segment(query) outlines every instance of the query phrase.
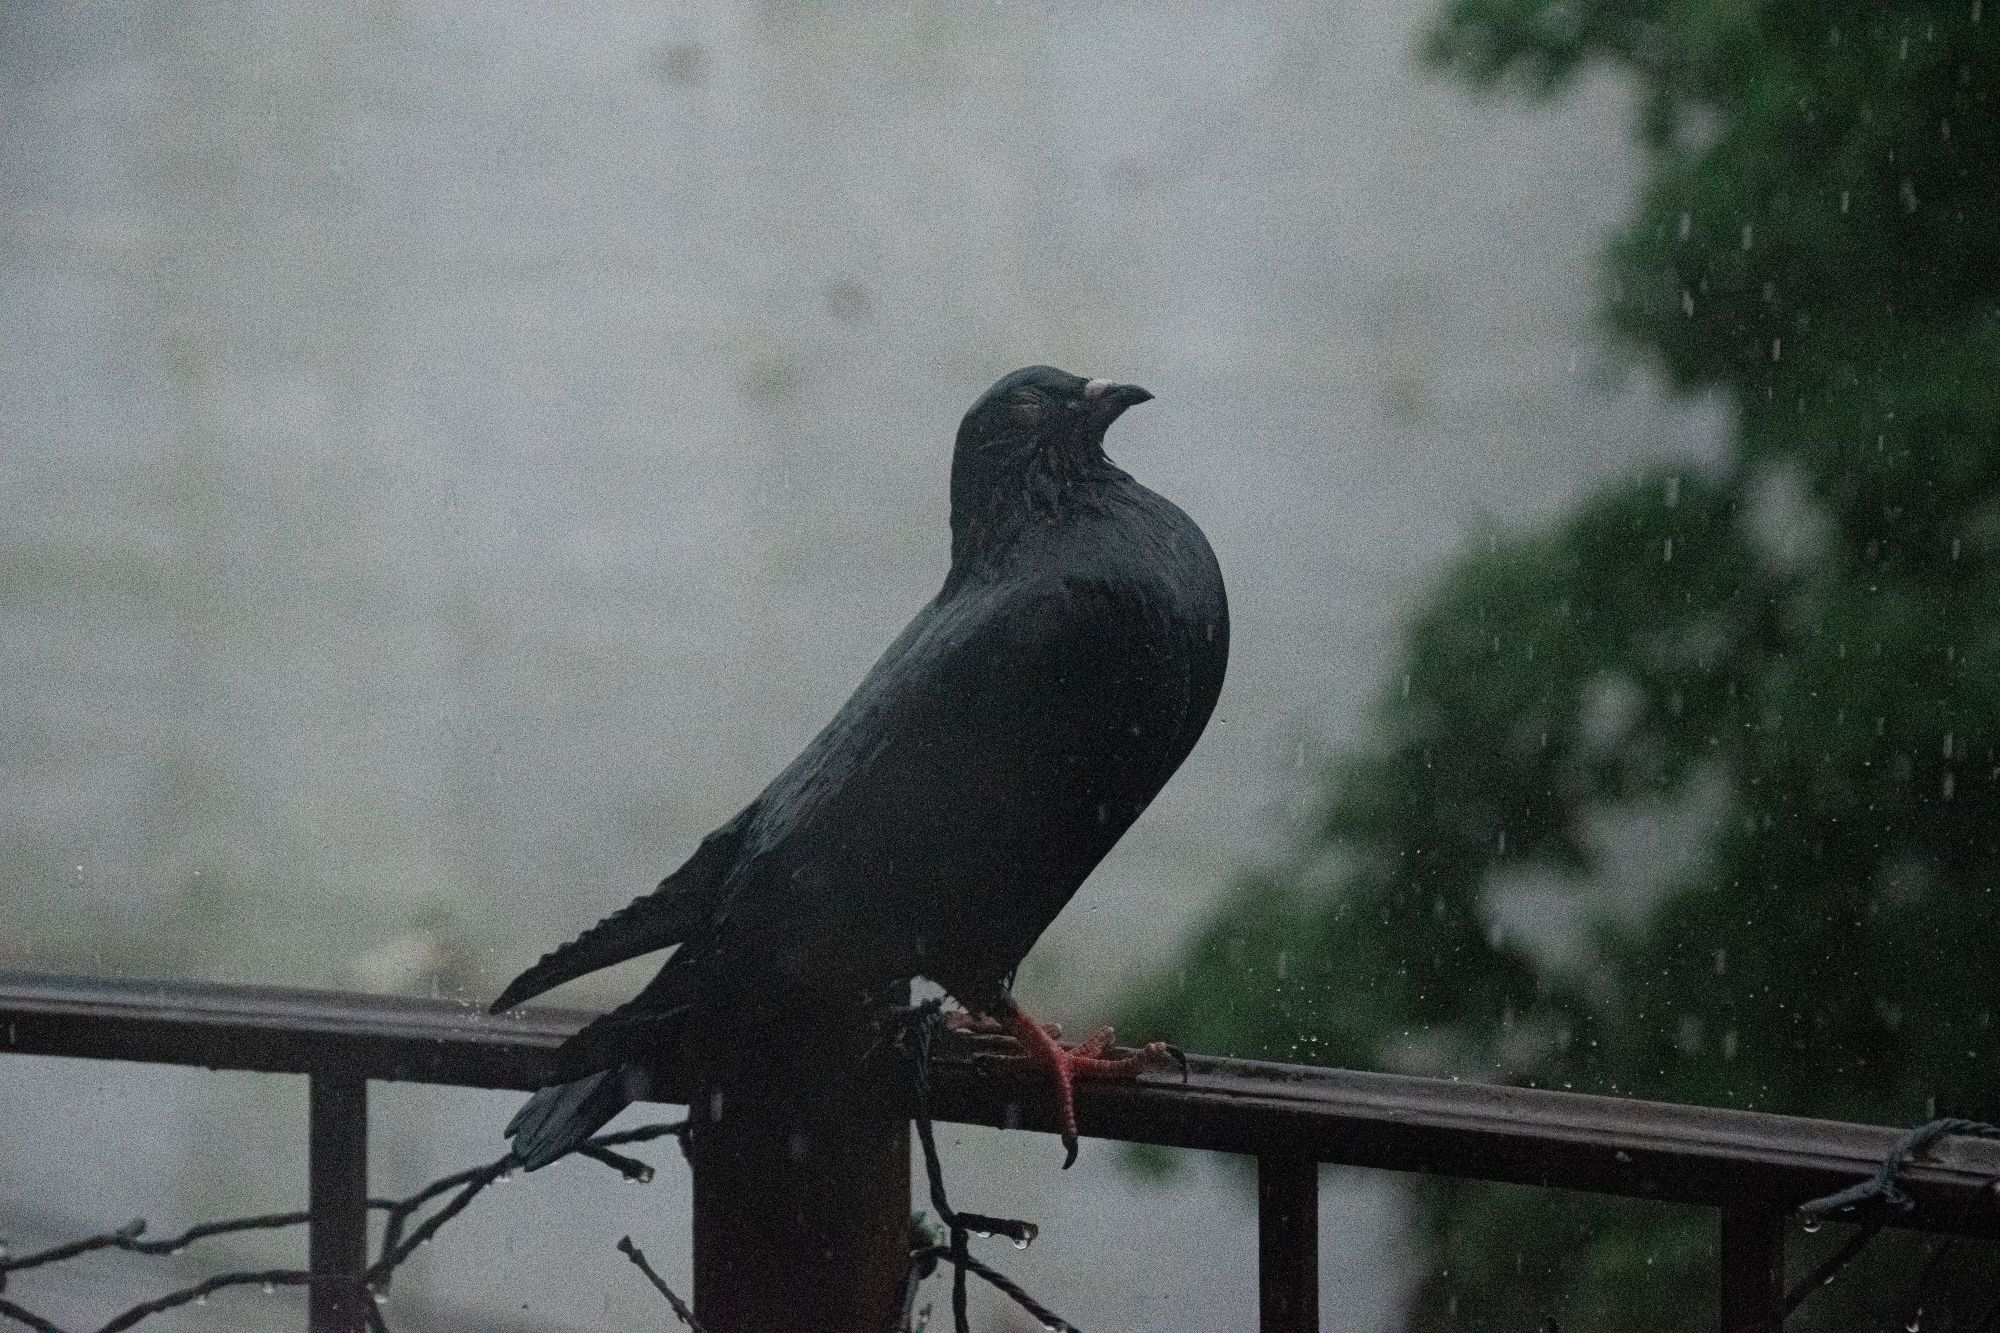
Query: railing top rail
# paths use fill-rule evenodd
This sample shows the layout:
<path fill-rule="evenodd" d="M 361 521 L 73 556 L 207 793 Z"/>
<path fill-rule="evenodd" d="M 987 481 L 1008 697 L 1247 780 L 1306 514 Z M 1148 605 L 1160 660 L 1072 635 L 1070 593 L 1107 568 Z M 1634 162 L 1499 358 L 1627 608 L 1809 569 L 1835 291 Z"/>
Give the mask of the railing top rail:
<path fill-rule="evenodd" d="M 1900 1137 L 1894 1128 L 1497 1085 L 1196 1056 L 1185 1084 L 1169 1075 L 1130 1085 L 1090 1085 L 1078 1090 L 1080 1121 L 1087 1136 L 1588 1191 L 1626 1197 L 1725 1207 L 1751 1201 L 1782 1208 L 1841 1188 L 1871 1173 Z M 591 1014 L 536 1008 L 494 1018 L 470 1003 L 263 987 L 44 975 L 0 970 L 0 1051 L 291 1073 L 344 1069 L 371 1078 L 527 1090 L 548 1077 L 555 1048 Z M 1967 1234 L 2000 1235 L 2000 1142 L 1949 1136 L 1904 1171 L 1899 1181 L 1918 1205 L 1897 1224 Z M 1049 1131 L 1054 1111 L 1039 1087 L 982 1063 L 979 1041 L 951 1038 L 938 1043 L 931 1102 L 939 1119 Z M 667 1091 L 685 1100 L 698 1092 L 690 1085 Z"/>

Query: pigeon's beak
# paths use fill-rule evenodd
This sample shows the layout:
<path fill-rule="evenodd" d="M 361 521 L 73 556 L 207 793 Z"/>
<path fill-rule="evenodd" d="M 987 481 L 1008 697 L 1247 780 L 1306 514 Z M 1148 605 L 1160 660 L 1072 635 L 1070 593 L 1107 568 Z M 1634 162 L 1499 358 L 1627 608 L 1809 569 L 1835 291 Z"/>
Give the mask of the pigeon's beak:
<path fill-rule="evenodd" d="M 1151 400 L 1153 396 L 1149 391 L 1136 385 L 1111 383 L 1103 380 L 1092 380 L 1085 386 L 1084 396 L 1088 403 L 1094 423 L 1106 428 L 1128 409 Z"/>

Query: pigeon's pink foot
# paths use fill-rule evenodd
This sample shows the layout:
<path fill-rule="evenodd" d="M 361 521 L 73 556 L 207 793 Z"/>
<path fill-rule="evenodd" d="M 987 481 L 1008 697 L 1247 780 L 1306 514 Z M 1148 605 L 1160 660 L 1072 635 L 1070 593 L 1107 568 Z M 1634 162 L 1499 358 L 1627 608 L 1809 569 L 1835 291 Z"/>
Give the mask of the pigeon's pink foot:
<path fill-rule="evenodd" d="M 1080 1079 L 1109 1080 L 1132 1080 L 1144 1072 L 1180 1062 L 1175 1052 L 1164 1042 L 1154 1042 L 1123 1056 L 1107 1057 L 1115 1031 L 1110 1026 L 1102 1027 L 1080 1042 L 1066 1047 L 1057 1040 L 1059 1030 L 1035 1022 L 1010 1005 L 1003 1029 L 1020 1043 L 1023 1053 L 1010 1060 L 1024 1062 L 1046 1072 L 1054 1084 L 1058 1107 L 1060 1132 L 1065 1151 L 1065 1170 L 1076 1161 L 1078 1150 L 1078 1136 L 1073 1084 Z"/>

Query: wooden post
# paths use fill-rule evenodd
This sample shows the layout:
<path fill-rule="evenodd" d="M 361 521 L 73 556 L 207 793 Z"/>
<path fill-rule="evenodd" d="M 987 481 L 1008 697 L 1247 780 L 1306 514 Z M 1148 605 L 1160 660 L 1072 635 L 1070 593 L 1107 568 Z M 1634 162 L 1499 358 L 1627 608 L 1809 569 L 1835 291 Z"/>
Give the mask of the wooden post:
<path fill-rule="evenodd" d="M 910 1137 L 906 1090 L 897 1086 L 894 1060 L 865 1070 L 857 1049 L 837 1041 L 814 1046 L 811 1062 L 724 1075 L 692 1106 L 689 1152 L 693 1170 L 694 1310 L 708 1333 L 886 1333 L 900 1317 L 909 1243 Z"/>
<path fill-rule="evenodd" d="M 1723 1207 L 1720 1214 L 1719 1247 L 1721 1327 L 1724 1333 L 1781 1333 L 1784 1320 L 1784 1231 L 1789 1214 L 1764 1206 Z"/>
<path fill-rule="evenodd" d="M 368 1296 L 359 1281 L 367 1265 L 367 1079 L 350 1072 L 315 1072 L 309 1076 L 309 1213 L 308 1264 L 313 1280 L 309 1290 L 309 1326 L 312 1333 L 362 1333 Z"/>
<path fill-rule="evenodd" d="M 1318 1163 L 1310 1158 L 1258 1158 L 1259 1299 L 1261 1333 L 1317 1333 L 1318 1327 Z"/>

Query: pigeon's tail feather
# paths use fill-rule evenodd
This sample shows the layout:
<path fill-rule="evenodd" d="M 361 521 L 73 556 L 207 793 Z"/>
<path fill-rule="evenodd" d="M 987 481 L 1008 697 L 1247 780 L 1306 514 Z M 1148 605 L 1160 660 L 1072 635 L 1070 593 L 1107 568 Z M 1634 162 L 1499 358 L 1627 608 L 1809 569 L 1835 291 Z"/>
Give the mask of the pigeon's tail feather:
<path fill-rule="evenodd" d="M 600 969 L 682 942 L 713 913 L 723 884 L 736 859 L 743 832 L 755 808 L 754 804 L 708 836 L 688 861 L 664 880 L 652 894 L 640 897 L 569 942 L 548 953 L 509 984 L 490 1007 L 490 1012 L 500 1013 L 561 984 Z"/>
<path fill-rule="evenodd" d="M 651 1083 L 644 1070 L 628 1064 L 539 1090 L 515 1115 L 504 1132 L 512 1141 L 513 1156 L 526 1171 L 550 1164 L 585 1144 L 593 1134 L 633 1101 L 645 1098 Z"/>
<path fill-rule="evenodd" d="M 688 1005 L 657 1008 L 643 995 L 626 1005 L 596 1018 L 565 1041 L 556 1054 L 558 1077 L 574 1077 L 590 1070 L 615 1066 L 637 1053 L 668 1067 L 687 1057 L 686 1044 L 691 1015 Z"/>

